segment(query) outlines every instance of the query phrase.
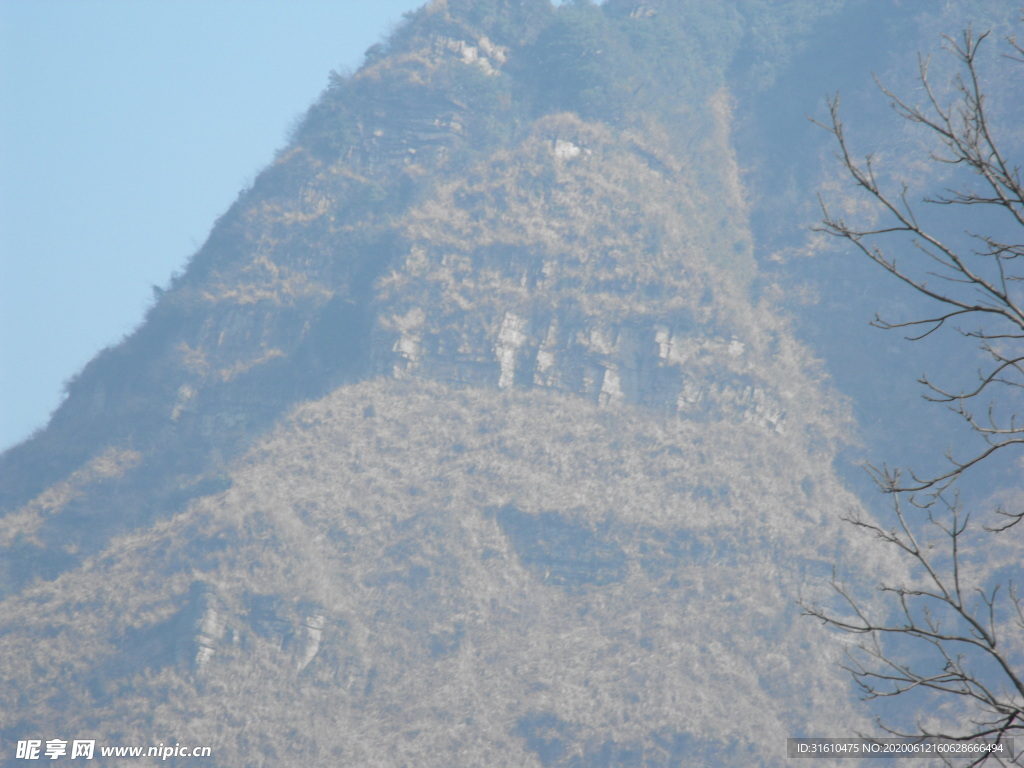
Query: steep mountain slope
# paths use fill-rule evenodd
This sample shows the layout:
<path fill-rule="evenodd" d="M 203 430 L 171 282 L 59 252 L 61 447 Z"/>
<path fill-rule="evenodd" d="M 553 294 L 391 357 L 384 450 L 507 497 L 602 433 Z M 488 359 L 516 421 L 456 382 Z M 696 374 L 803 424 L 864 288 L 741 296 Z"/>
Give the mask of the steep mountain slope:
<path fill-rule="evenodd" d="M 121 538 L 83 568 L 7 601 L 4 612 L 25 624 L 4 642 L 10 677 L 3 694 L 7 733 L 95 733 L 112 743 L 186 742 L 213 744 L 218 765 L 266 765 L 330 761 L 346 765 L 632 765 L 781 764 L 786 734 L 827 732 L 834 722 L 857 723 L 849 705 L 837 699 L 836 655 L 797 616 L 792 597 L 828 576 L 833 561 L 869 558 L 823 510 L 854 501 L 806 455 L 795 454 L 771 432 L 748 425 L 653 419 L 636 405 L 602 409 L 576 396 L 451 387 L 412 380 L 364 382 L 301 407 L 232 471 L 233 487 L 146 531 Z"/>
<path fill-rule="evenodd" d="M 841 529 L 835 513 L 857 507 L 830 466 L 849 421 L 782 317 L 750 296 L 755 271 L 743 193 L 731 146 L 729 98 L 723 73 L 761 4 L 579 3 L 554 9 L 545 1 L 448 1 L 418 12 L 350 78 L 335 77 L 288 146 L 221 220 L 184 274 L 170 285 L 136 333 L 89 363 L 46 431 L 3 457 L 2 739 L 96 737 L 103 743 L 210 743 L 218 765 L 631 765 L 782 764 L 785 737 L 857 724 L 831 645 L 796 616 L 795 597 L 823 590 L 834 566 L 854 581 L 891 569 Z"/>

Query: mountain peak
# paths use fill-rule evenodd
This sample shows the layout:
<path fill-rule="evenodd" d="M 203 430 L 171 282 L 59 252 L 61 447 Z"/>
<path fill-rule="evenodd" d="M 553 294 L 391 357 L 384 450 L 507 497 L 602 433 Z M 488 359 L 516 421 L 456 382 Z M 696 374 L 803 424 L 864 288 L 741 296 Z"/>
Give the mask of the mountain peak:
<path fill-rule="evenodd" d="M 778 736 L 857 721 L 826 643 L 796 625 L 795 590 L 823 590 L 835 564 L 856 580 L 892 567 L 847 536 L 829 510 L 857 504 L 830 468 L 850 420 L 784 319 L 751 294 L 756 272 L 747 206 L 732 140 L 727 54 L 716 43 L 736 40 L 735 7 L 712 11 L 697 3 L 573 3 L 554 8 L 544 0 L 437 0 L 412 15 L 349 77 L 336 76 L 275 159 L 221 218 L 185 272 L 163 292 L 138 331 L 88 364 L 44 433 L 4 456 L 4 609 L 10 623 L 6 692 L 40 692 L 2 732 L 87 726 L 108 739 L 145 741 L 145 718 L 215 748 L 224 765 L 299 764 L 324 758 L 351 765 L 779 764 Z M 24 670 L 65 664 L 74 669 L 59 707 Z M 87 619 L 50 626 L 86 605 Z"/>

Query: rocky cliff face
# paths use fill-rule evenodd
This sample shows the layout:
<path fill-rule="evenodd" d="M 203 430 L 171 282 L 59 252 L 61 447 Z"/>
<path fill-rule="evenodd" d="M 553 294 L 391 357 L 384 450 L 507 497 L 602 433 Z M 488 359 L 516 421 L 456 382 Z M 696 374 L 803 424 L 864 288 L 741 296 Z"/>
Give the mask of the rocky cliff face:
<path fill-rule="evenodd" d="M 697 212 L 704 203 L 696 174 L 686 172 L 667 150 L 641 144 L 638 136 L 587 125 L 568 115 L 539 121 L 523 144 L 473 169 L 467 178 L 440 190 L 430 202 L 410 212 L 406 233 L 407 252 L 380 282 L 379 311 L 373 349 L 375 371 L 388 376 L 416 375 L 479 386 L 546 388 L 576 394 L 598 404 L 641 403 L 662 412 L 701 417 L 717 411 L 778 428 L 785 410 L 765 376 L 773 363 L 767 335 L 735 316 L 743 301 L 741 269 L 750 267 L 740 199 L 721 215 L 724 232 L 707 225 Z M 712 147 L 725 167 L 733 162 L 728 146 Z"/>
<path fill-rule="evenodd" d="M 856 720 L 825 640 L 800 621 L 792 605 L 800 592 L 823 589 L 834 565 L 853 578 L 890 567 L 844 536 L 831 513 L 855 505 L 830 468 L 846 419 L 782 317 L 750 295 L 754 267 L 742 190 L 730 143 L 728 92 L 704 62 L 683 89 L 690 101 L 649 107 L 658 77 L 678 78 L 675 52 L 700 13 L 687 4 L 611 2 L 596 6 L 436 1 L 412 19 L 351 78 L 336 78 L 288 146 L 221 220 L 183 275 L 173 281 L 135 334 L 89 363 L 46 432 L 5 456 L 3 701 L 3 740 L 82 729 L 111 743 L 182 740 L 215 745 L 218 765 L 630 765 L 781 764 L 781 739 Z M 530 62 L 540 54 L 555 69 L 545 90 Z"/>

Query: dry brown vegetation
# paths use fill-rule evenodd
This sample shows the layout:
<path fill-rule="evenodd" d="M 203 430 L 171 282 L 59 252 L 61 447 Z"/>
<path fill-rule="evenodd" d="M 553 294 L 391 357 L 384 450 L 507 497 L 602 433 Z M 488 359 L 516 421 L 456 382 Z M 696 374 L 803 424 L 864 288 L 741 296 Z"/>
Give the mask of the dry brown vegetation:
<path fill-rule="evenodd" d="M 636 408 L 601 409 L 577 398 L 543 392 L 454 391 L 425 382 L 370 381 L 302 406 L 232 470 L 232 487 L 149 531 L 120 539 L 78 571 L 9 599 L 4 614 L 23 626 L 17 646 L 5 649 L 5 729 L 20 721 L 140 743 L 181 736 L 215 745 L 219 765 L 262 765 L 315 748 L 348 765 L 444 765 L 455 752 L 471 763 L 540 765 L 528 739 L 533 715 L 554 728 L 549 738 L 592 752 L 608 742 L 639 751 L 654 765 L 670 759 L 672 739 L 688 739 L 701 754 L 770 755 L 781 733 L 827 730 L 836 717 L 854 723 L 855 715 L 835 694 L 834 652 L 797 620 L 791 595 L 824 589 L 833 563 L 862 569 L 872 555 L 824 511 L 855 502 L 814 457 L 776 435 L 741 424 L 698 425 L 675 419 L 659 420 Z M 537 524 L 542 546 L 557 546 L 559 525 L 622 554 L 624 566 L 605 584 L 594 583 L 584 555 L 557 549 L 530 555 L 499 512 L 510 505 Z M 175 643 L 196 650 L 185 620 L 190 584 L 198 579 L 216 593 L 222 633 L 201 670 L 175 655 Z M 323 639 L 313 661 L 297 674 L 286 636 L 314 609 L 327 617 Z M 262 599 L 272 600 L 279 631 L 261 627 Z M 203 721 L 232 724 L 214 734 Z"/>
<path fill-rule="evenodd" d="M 614 766 L 782 765 L 784 738 L 864 726 L 836 664 L 840 649 L 799 615 L 795 599 L 825 596 L 834 568 L 854 585 L 899 571 L 837 518 L 861 509 L 832 466 L 854 429 L 848 408 L 773 304 L 751 298 L 756 269 L 741 174 L 733 152 L 726 68 L 743 35 L 727 4 L 551 4 L 448 0 L 416 15 L 352 77 L 336 77 L 275 162 L 242 195 L 137 333 L 89 364 L 43 437 L 8 463 L 29 478 L 4 494 L 15 510 L 0 521 L 10 557 L 0 617 L 0 738 L 98 738 L 104 743 L 208 743 L 223 766 Z M 109 446 L 117 460 L 77 469 Z"/>

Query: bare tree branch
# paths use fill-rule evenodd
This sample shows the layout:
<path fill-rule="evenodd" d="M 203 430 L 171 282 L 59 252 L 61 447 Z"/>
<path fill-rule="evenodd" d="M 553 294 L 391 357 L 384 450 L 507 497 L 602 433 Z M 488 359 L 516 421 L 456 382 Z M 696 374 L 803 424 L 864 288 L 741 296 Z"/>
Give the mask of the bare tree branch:
<path fill-rule="evenodd" d="M 993 134 L 978 65 L 978 50 L 990 34 L 975 35 L 969 28 L 956 38 L 946 37 L 944 48 L 959 64 L 948 103 L 931 84 L 928 58 L 919 57 L 919 80 L 925 90 L 924 107 L 917 107 L 879 84 L 899 118 L 922 128 L 935 143 L 931 161 L 968 170 L 971 184 L 913 201 L 909 185 L 883 186 L 871 154 L 858 161 L 852 153 L 841 117 L 839 96 L 828 100 L 829 121 L 818 123 L 836 139 L 838 159 L 855 184 L 881 210 L 880 224 L 860 226 L 848 222 L 819 198 L 823 218 L 816 230 L 842 239 L 917 294 L 935 303 L 935 310 L 922 317 L 892 322 L 876 316 L 872 324 L 887 330 L 901 329 L 913 342 L 944 331 L 966 342 L 985 359 L 973 386 L 959 389 L 921 378 L 926 400 L 947 405 L 983 444 L 965 458 L 946 451 L 947 470 L 924 475 L 883 464 L 865 467 L 879 488 L 891 497 L 894 526 L 888 528 L 859 516 L 846 521 L 896 551 L 911 567 L 907 582 L 878 585 L 879 600 L 864 601 L 834 575 L 832 585 L 837 601 L 833 608 L 802 602 L 803 613 L 858 639 L 847 650 L 847 669 L 865 700 L 896 697 L 913 692 L 936 695 L 945 703 L 959 702 L 968 714 L 953 728 L 938 728 L 931 718 L 919 717 L 910 732 L 880 721 L 881 728 L 895 736 L 1003 743 L 1010 736 L 1024 742 L 1024 601 L 1013 581 L 978 564 L 991 537 L 1017 535 L 1024 510 L 995 509 L 997 525 L 974 526 L 954 488 L 965 472 L 1000 452 L 1024 445 L 1024 419 L 1017 412 L 1024 383 L 1024 193 L 1019 166 L 1007 158 Z M 925 206 L 937 206 L 966 221 L 983 214 L 988 224 L 996 213 L 1019 236 L 1016 243 L 964 227 L 947 238 L 925 223 Z M 1024 743 L 1016 753 L 980 754 L 967 764 L 1024 765 Z M 1014 65 L 1024 64 L 1024 48 L 1010 37 L 1006 59 Z"/>
<path fill-rule="evenodd" d="M 859 517 L 849 517 L 846 521 L 909 557 L 921 576 L 919 584 L 879 585 L 878 591 L 895 599 L 896 612 L 877 617 L 834 576 L 831 584 L 841 603 L 834 611 L 813 603 L 801 603 L 804 613 L 835 629 L 865 638 L 848 651 L 847 669 L 865 699 L 887 698 L 922 689 L 969 701 L 976 715 L 958 730 L 935 730 L 919 722 L 917 732 L 910 733 L 882 724 L 890 734 L 912 738 L 938 738 L 964 741 L 1024 738 L 1024 679 L 1020 667 L 1021 641 L 1024 637 L 1024 604 L 1014 585 L 971 585 L 962 568 L 962 552 L 971 522 L 958 503 L 939 494 L 926 504 L 911 504 L 912 509 L 924 514 L 925 522 L 916 528 L 908 519 L 902 494 L 893 496 L 896 527 L 889 529 Z M 889 642 L 897 637 L 917 644 L 913 652 L 898 655 Z M 936 536 L 946 547 L 935 547 Z"/>
<path fill-rule="evenodd" d="M 842 239 L 918 294 L 935 302 L 939 311 L 922 318 L 893 322 L 877 316 L 872 324 L 884 329 L 907 329 L 909 340 L 919 340 L 948 328 L 969 341 L 990 359 L 989 367 L 978 370 L 978 385 L 957 391 L 921 378 L 930 399 L 948 404 L 987 444 L 975 455 L 960 459 L 949 456 L 951 469 L 923 477 L 909 472 L 907 484 L 887 487 L 888 492 L 921 491 L 942 485 L 1000 450 L 1024 443 L 1024 425 L 1012 417 L 1000 423 L 989 408 L 991 422 L 983 426 L 973 416 L 968 401 L 988 397 L 999 400 L 1002 388 L 1024 389 L 1024 355 L 1007 350 L 1020 349 L 1024 339 L 1024 258 L 1024 209 L 1024 190 L 1019 166 L 1005 157 L 992 133 L 977 63 L 978 49 L 989 33 L 975 36 L 969 28 L 959 39 L 946 38 L 945 48 L 960 64 L 961 72 L 953 79 L 954 100 L 946 104 L 929 81 L 929 59 L 919 59 L 919 77 L 926 95 L 926 109 L 914 106 L 880 84 L 898 116 L 921 127 L 935 139 L 939 148 L 930 155 L 935 162 L 966 167 L 977 184 L 923 199 L 922 205 L 965 207 L 965 212 L 978 208 L 1003 214 L 1021 231 L 1021 243 L 1009 243 L 988 235 L 965 232 L 976 246 L 963 252 L 922 223 L 906 183 L 891 191 L 881 186 L 871 154 L 859 162 L 851 152 L 841 117 L 839 96 L 828 100 L 829 120 L 819 124 L 836 138 L 838 158 L 857 186 L 879 205 L 884 217 L 882 225 L 860 228 L 834 213 L 821 199 L 822 221 L 816 230 Z M 900 260 L 881 244 L 895 241 L 894 249 L 907 252 Z M 1021 47 L 1012 39 L 1007 41 L 1012 51 L 1020 53 Z M 959 323 L 975 323 L 969 330 Z M 1008 60 L 1024 63 L 1013 55 Z"/>

